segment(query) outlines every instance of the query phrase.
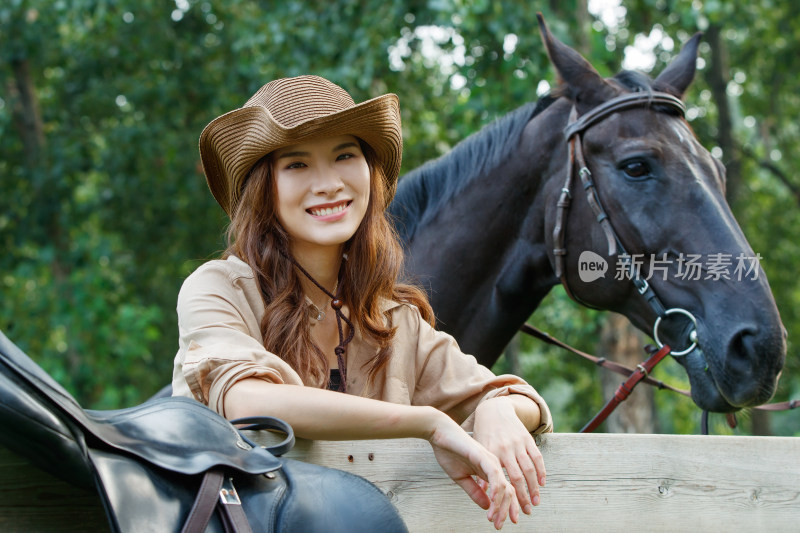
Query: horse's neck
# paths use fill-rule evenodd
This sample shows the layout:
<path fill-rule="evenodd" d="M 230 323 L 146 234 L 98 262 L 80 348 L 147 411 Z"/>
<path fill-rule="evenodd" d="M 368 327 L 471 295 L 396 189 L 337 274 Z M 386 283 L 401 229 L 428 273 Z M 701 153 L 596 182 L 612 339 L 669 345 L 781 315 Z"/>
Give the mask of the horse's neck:
<path fill-rule="evenodd" d="M 517 139 L 508 139 L 516 145 L 506 158 L 473 179 L 434 213 L 417 213 L 417 226 L 407 245 L 407 269 L 428 291 L 440 327 L 455 336 L 464 351 L 475 354 L 484 363 L 491 364 L 520 325 L 534 310 L 556 282 L 545 246 L 544 197 L 546 167 L 550 166 L 550 137 L 560 137 L 560 129 L 554 134 L 543 131 L 544 121 L 533 119 Z"/>

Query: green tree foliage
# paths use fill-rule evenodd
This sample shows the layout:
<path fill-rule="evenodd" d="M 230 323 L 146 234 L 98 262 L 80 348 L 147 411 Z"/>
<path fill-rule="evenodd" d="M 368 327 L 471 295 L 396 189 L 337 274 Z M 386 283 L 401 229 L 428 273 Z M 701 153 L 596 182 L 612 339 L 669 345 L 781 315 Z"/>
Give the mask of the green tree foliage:
<path fill-rule="evenodd" d="M 556 83 L 539 37 L 535 11 L 543 11 L 554 33 L 586 55 L 605 76 L 619 70 L 625 48 L 656 29 L 673 38 L 673 47 L 663 40 L 655 47 L 653 69 L 658 72 L 697 28 L 719 37 L 702 49 L 703 63 L 710 66 L 712 53 L 724 52 L 728 67 L 723 91 L 729 105 L 735 149 L 722 153 L 727 164 L 739 164 L 734 207 L 756 251 L 761 252 L 789 332 L 800 331 L 796 309 L 800 293 L 793 267 L 800 257 L 793 235 L 800 206 L 800 184 L 790 171 L 796 159 L 798 95 L 796 78 L 800 21 L 790 0 L 734 6 L 730 2 L 647 0 L 623 2 L 626 12 L 610 24 L 588 13 L 586 0 L 532 4 L 521 0 L 457 0 L 206 1 L 10 0 L 0 7 L 0 239 L 4 252 L 0 258 L 0 328 L 90 407 L 116 407 L 140 402 L 169 381 L 178 339 L 174 303 L 185 275 L 221 250 L 226 218 L 206 189 L 196 144 L 201 128 L 220 113 L 241 105 L 260 85 L 276 77 L 312 73 L 333 79 L 360 101 L 391 90 L 402 97 L 405 171 L 441 154 L 486 123 L 533 99 Z M 598 379 L 587 365 L 525 339 L 522 366 L 529 378 L 543 389 L 560 416 L 560 431 L 577 430 L 601 404 Z M 555 290 L 534 321 L 590 351 L 597 337 L 600 314 L 576 306 Z M 698 135 L 709 148 L 721 145 L 717 101 L 705 67 L 689 97 Z M 692 403 L 657 394 L 663 431 L 697 431 L 694 424 L 685 423 Z M 790 358 L 780 398 L 800 396 L 800 367 Z M 796 417 L 780 424 L 785 435 L 800 431 Z M 685 377 L 675 365 L 664 371 L 679 384 Z"/>

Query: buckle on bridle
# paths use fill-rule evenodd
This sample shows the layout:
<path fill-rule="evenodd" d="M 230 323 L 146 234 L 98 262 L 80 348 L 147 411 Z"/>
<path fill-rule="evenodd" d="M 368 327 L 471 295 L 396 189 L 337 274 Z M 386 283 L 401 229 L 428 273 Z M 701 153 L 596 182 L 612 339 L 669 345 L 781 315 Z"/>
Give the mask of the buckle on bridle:
<path fill-rule="evenodd" d="M 650 288 L 649 284 L 646 279 L 638 278 L 636 278 L 639 283 L 635 283 L 637 287 L 637 289 L 640 295 L 644 295 L 649 289 Z"/>
<path fill-rule="evenodd" d="M 671 351 L 670 354 L 674 357 L 679 357 L 684 356 L 694 350 L 698 346 L 697 326 L 697 322 L 694 316 L 687 310 L 680 308 L 672 308 L 665 311 L 664 315 L 658 317 L 655 322 L 653 328 L 653 337 L 659 349 L 663 347 L 664 345 L 659 338 L 658 329 L 664 317 L 674 314 L 681 314 L 688 317 L 691 321 L 694 327 L 689 334 L 690 345 L 686 349 L 679 351 Z"/>

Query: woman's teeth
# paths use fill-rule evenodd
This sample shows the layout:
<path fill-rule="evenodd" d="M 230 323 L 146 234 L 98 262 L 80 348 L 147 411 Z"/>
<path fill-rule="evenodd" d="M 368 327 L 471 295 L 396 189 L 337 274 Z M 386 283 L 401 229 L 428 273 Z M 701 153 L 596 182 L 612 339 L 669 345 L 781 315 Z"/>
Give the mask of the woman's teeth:
<path fill-rule="evenodd" d="M 337 205 L 333 207 L 323 208 L 318 209 L 314 208 L 308 210 L 312 215 L 317 216 L 325 216 L 334 214 L 338 213 L 342 211 L 347 207 L 347 203 L 343 203 Z"/>

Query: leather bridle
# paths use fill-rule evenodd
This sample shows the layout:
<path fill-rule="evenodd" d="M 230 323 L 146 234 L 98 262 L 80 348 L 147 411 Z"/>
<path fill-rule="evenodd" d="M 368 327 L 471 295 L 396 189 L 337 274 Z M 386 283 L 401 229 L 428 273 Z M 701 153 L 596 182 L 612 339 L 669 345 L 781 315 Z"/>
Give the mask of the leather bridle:
<path fill-rule="evenodd" d="M 649 358 L 634 369 L 580 351 L 561 342 L 529 324 L 524 324 L 521 330 L 551 344 L 564 348 L 589 360 L 598 365 L 628 377 L 620 386 L 605 406 L 580 432 L 590 432 L 597 428 L 621 401 L 625 400 L 636 385 L 641 381 L 689 396 L 690 392 L 672 387 L 649 377 L 650 372 L 668 353 L 674 357 L 685 356 L 698 346 L 696 318 L 688 311 L 681 308 L 666 308 L 647 281 L 641 277 L 613 228 L 610 219 L 602 206 L 583 153 L 582 135 L 590 127 L 617 112 L 635 108 L 647 108 L 655 106 L 662 106 L 685 117 L 685 106 L 680 99 L 670 94 L 655 91 L 623 94 L 595 107 L 579 118 L 574 104 L 571 110 L 568 124 L 564 131 L 568 147 L 568 161 L 566 177 L 558 200 L 553 237 L 554 270 L 568 295 L 578 303 L 587 307 L 594 307 L 581 301 L 568 285 L 565 271 L 566 241 L 566 218 L 572 198 L 571 188 L 576 168 L 588 202 L 606 237 L 610 258 L 618 254 L 639 294 L 644 298 L 657 316 L 653 328 L 653 338 L 658 346 L 653 348 L 647 347 Z M 687 316 L 695 327 L 689 333 L 690 346 L 680 351 L 674 351 L 660 340 L 658 332 L 661 322 L 669 316 L 675 314 Z M 800 399 L 758 406 L 753 409 L 776 411 L 800 408 Z M 708 434 L 708 411 L 703 411 L 701 425 L 703 434 Z M 728 421 L 731 428 L 737 426 L 734 413 L 727 413 Z"/>
<path fill-rule="evenodd" d="M 585 161 L 582 136 L 587 129 L 615 113 L 629 109 L 662 106 L 684 117 L 686 108 L 680 99 L 670 94 L 656 91 L 627 93 L 616 97 L 593 108 L 579 118 L 574 104 L 570 113 L 569 122 L 564 132 L 568 147 L 568 161 L 566 177 L 558 199 L 553 237 L 554 270 L 568 295 L 577 302 L 588 307 L 592 306 L 580 300 L 568 285 L 565 266 L 566 246 L 566 218 L 571 202 L 573 176 L 577 173 L 589 204 L 606 237 L 609 257 L 618 256 L 638 292 L 646 301 L 657 316 L 653 329 L 653 337 L 659 348 L 663 347 L 658 334 L 658 329 L 663 320 L 672 315 L 683 315 L 688 317 L 695 326 L 689 334 L 689 346 L 682 350 L 669 352 L 674 357 L 685 356 L 697 346 L 696 318 L 688 311 L 681 308 L 666 308 L 646 279 L 642 278 L 613 228 L 611 222 L 600 201 L 592 175 Z"/>

